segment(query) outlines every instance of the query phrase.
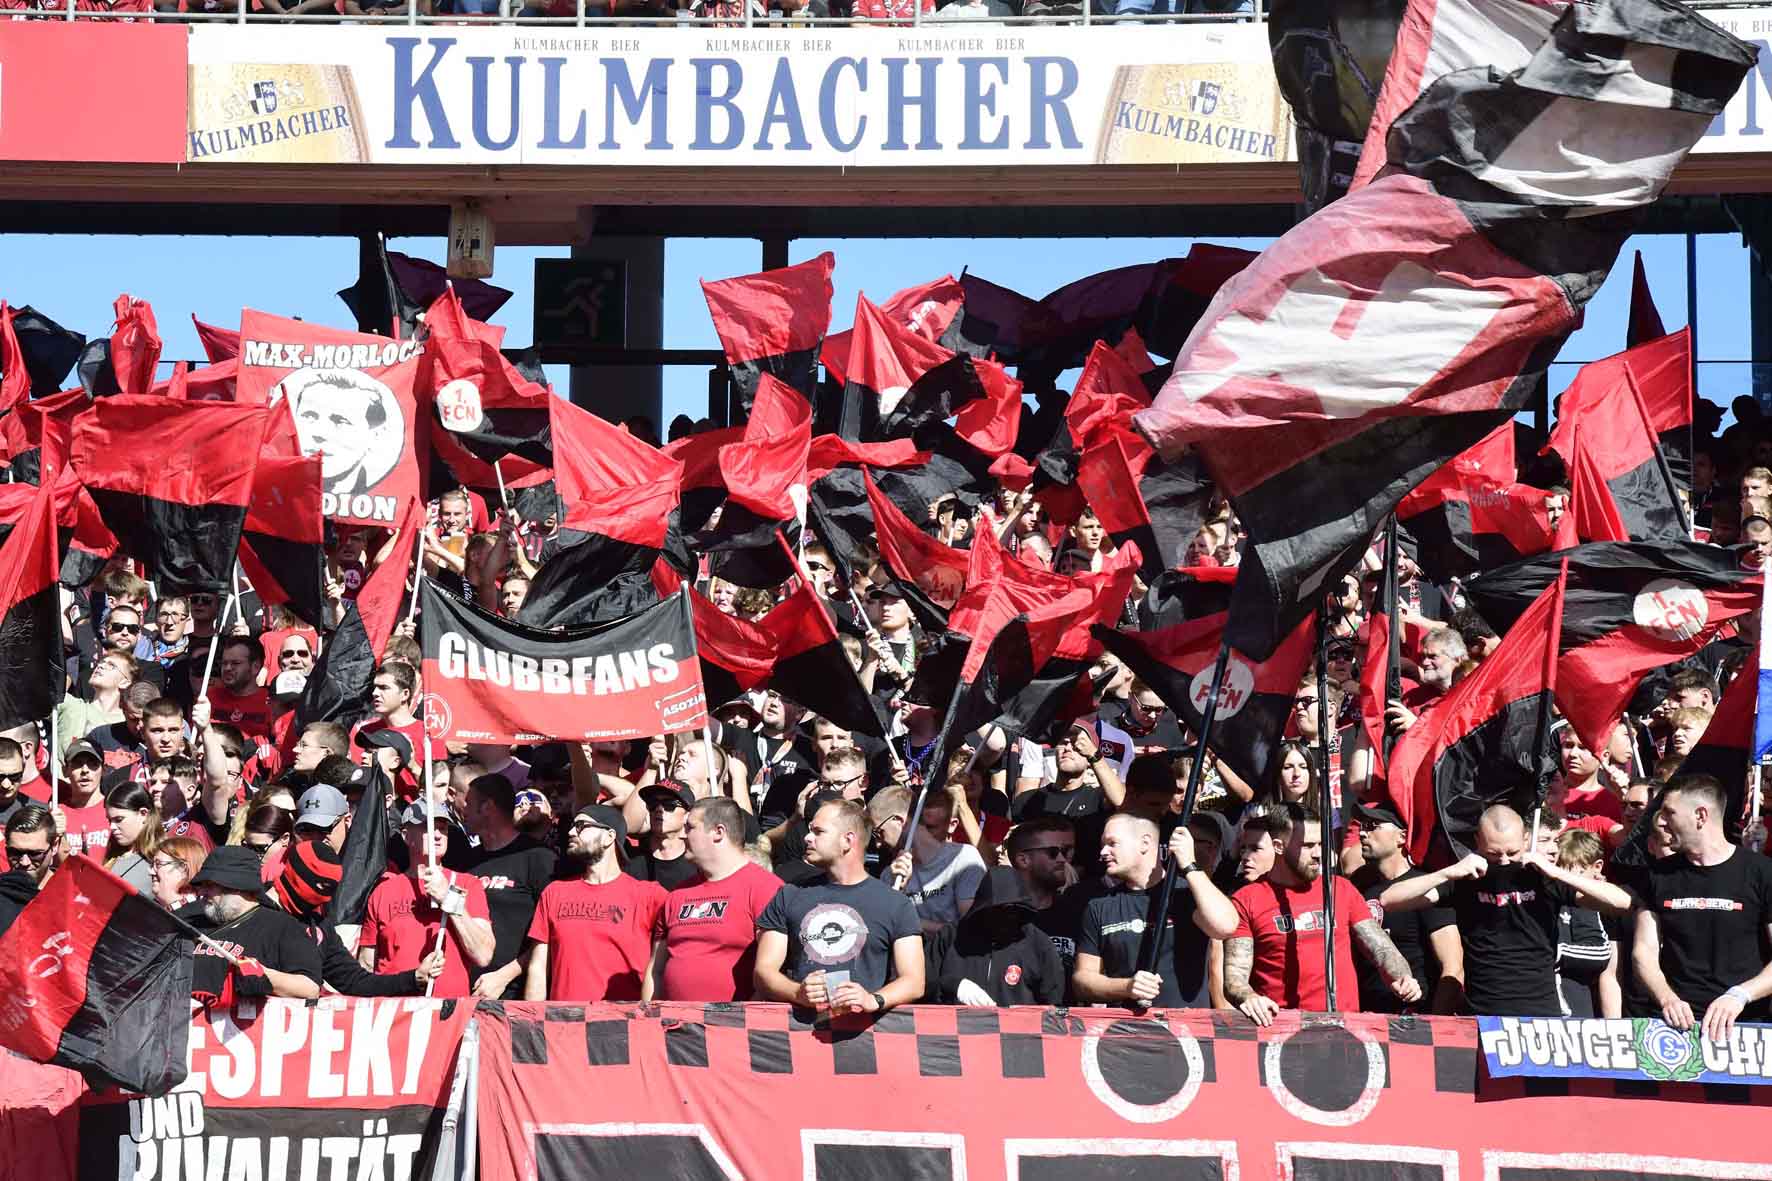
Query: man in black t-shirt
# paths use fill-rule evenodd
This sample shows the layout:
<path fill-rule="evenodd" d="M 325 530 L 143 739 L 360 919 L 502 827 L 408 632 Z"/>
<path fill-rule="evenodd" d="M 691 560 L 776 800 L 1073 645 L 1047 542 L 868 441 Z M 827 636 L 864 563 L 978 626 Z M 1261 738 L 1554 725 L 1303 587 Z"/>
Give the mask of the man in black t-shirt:
<path fill-rule="evenodd" d="M 732 735 L 732 751 L 746 767 L 754 806 L 766 829 L 791 814 L 793 805 L 805 783 L 816 776 L 817 758 L 810 741 L 799 732 L 798 724 L 804 712 L 799 705 L 787 701 L 773 690 L 761 694 L 759 703 L 760 722 L 757 730 Z"/>
<path fill-rule="evenodd" d="M 1011 801 L 1010 816 L 1017 824 L 1040 816 L 1065 817 L 1077 827 L 1077 862 L 1080 872 L 1088 873 L 1096 866 L 1101 844 L 1101 835 L 1109 814 L 1124 802 L 1124 788 L 1115 770 L 1103 756 L 1095 736 L 1082 726 L 1071 726 L 1054 748 L 1056 777 L 1054 785 L 1020 793 Z M 1094 773 L 1096 785 L 1088 784 L 1089 774 Z"/>
<path fill-rule="evenodd" d="M 1122 813 L 1109 819 L 1102 836 L 1101 859 L 1112 886 L 1084 906 L 1072 982 L 1077 1001 L 1113 1004 L 1153 1004 L 1164 1007 L 1211 1007 L 1208 983 L 1209 940 L 1227 938 L 1237 927 L 1236 911 L 1194 859 L 1193 837 L 1186 827 L 1175 828 L 1168 845 L 1172 869 L 1159 865 L 1160 840 L 1156 824 L 1142 817 Z M 1153 971 L 1139 970 L 1139 956 L 1158 888 L 1175 891 L 1155 954 Z"/>
<path fill-rule="evenodd" d="M 696 801 L 692 790 L 676 780 L 667 778 L 638 791 L 648 813 L 649 822 L 645 838 L 646 854 L 628 859 L 624 872 L 637 879 L 656 882 L 668 891 L 675 890 L 697 876 L 698 871 L 686 855 L 684 831 L 689 810 Z"/>
<path fill-rule="evenodd" d="M 1362 1010 L 1370 1012 L 1398 1013 L 1408 1011 L 1455 1013 L 1462 1010 L 1464 965 L 1462 945 L 1452 911 L 1444 906 L 1394 913 L 1386 912 L 1378 900 L 1390 883 L 1422 875 L 1407 857 L 1405 826 L 1395 811 L 1385 803 L 1355 809 L 1362 824 L 1360 842 L 1364 864 L 1349 879 L 1380 917 L 1385 932 L 1408 962 L 1414 978 L 1423 985 L 1424 999 L 1411 1005 L 1401 1002 L 1367 956 L 1356 959 Z"/>
<path fill-rule="evenodd" d="M 756 998 L 838 1013 L 874 1013 L 921 1000 L 925 993 L 924 949 L 918 915 L 910 899 L 866 872 L 864 854 L 871 834 L 866 811 L 856 800 L 835 800 L 820 807 L 810 822 L 805 860 L 828 874 L 823 883 L 783 887 L 758 918 L 759 937 L 755 969 Z"/>
<path fill-rule="evenodd" d="M 278 996 L 311 999 L 318 997 L 323 972 L 320 949 L 298 921 L 280 910 L 260 904 L 263 887 L 260 855 L 241 846 L 221 846 L 210 853 L 190 885 L 200 901 L 179 912 L 212 939 L 212 943 L 197 943 L 192 972 L 193 996 L 214 1003 L 242 997 Z M 232 963 L 217 947 L 234 956 Z"/>
<path fill-rule="evenodd" d="M 480 841 L 466 856 L 463 868 L 477 877 L 484 888 L 496 945 L 490 965 L 474 982 L 474 995 L 489 999 L 521 999 L 523 966 L 519 956 L 542 890 L 554 879 L 558 858 L 554 849 L 518 832 L 515 826 L 516 789 L 504 774 L 486 773 L 471 780 L 463 798 L 461 817 L 464 827 Z"/>
<path fill-rule="evenodd" d="M 1484 1015 L 1561 1017 L 1554 981 L 1559 908 L 1574 904 L 1612 914 L 1624 913 L 1632 903 L 1628 892 L 1613 884 L 1560 870 L 1546 855 L 1530 848 L 1523 820 L 1510 806 L 1497 805 L 1484 810 L 1476 834 L 1477 851 L 1446 869 L 1392 881 L 1378 898 L 1386 915 L 1448 904 L 1456 916 L 1465 955 L 1465 992 L 1471 1011 Z"/>
<path fill-rule="evenodd" d="M 1724 831 L 1726 795 L 1719 782 L 1707 775 L 1677 777 L 1666 792 L 1654 823 L 1672 843 L 1674 853 L 1652 864 L 1643 882 L 1633 950 L 1634 968 L 1670 1027 L 1685 1030 L 1701 1020 L 1706 1037 L 1724 1042 L 1736 1020 L 1766 1021 L 1768 996 L 1772 994 L 1772 967 L 1766 964 L 1762 948 L 1772 933 L 1772 860 L 1730 843 Z"/>

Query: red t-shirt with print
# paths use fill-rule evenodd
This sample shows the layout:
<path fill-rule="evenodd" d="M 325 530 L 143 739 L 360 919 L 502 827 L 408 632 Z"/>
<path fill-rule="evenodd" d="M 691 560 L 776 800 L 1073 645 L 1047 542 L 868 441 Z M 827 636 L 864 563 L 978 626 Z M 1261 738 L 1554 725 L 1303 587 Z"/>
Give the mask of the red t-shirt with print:
<path fill-rule="evenodd" d="M 623 873 L 607 884 L 595 884 L 582 880 L 552 882 L 543 890 L 529 929 L 528 938 L 548 945 L 548 999 L 579 1001 L 634 1001 L 640 998 L 641 980 L 651 958 L 653 935 L 666 902 L 666 892 L 658 883 L 641 881 Z"/>

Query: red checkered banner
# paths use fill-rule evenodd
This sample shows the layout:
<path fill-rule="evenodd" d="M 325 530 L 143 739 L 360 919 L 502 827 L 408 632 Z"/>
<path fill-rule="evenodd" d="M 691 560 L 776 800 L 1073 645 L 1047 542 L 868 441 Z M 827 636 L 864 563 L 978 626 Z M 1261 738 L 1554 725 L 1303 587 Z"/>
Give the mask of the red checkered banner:
<path fill-rule="evenodd" d="M 779 1005 L 567 1005 L 331 998 L 311 1004 L 281 1000 L 193 1020 L 190 1078 L 168 1097 L 79 1094 L 78 1075 L 0 1057 L 0 1179 L 367 1179 L 444 1181 L 474 1169 L 486 1181 L 735 1181 L 1146 1181 L 1150 1179 L 1348 1181 L 1375 1176 L 1409 1181 L 1772 1178 L 1762 1146 L 1772 1088 L 1555 1078 L 1481 1078 L 1475 1022 L 1461 1019 L 1284 1013 L 1263 1031 L 1232 1012 L 911 1008 L 835 1030 L 810 1026 Z"/>

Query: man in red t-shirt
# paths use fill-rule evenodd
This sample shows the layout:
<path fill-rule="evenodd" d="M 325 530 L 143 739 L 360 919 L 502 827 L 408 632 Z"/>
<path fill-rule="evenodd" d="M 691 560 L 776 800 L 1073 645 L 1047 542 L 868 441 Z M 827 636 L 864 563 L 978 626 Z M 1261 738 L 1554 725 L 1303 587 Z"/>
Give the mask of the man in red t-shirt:
<path fill-rule="evenodd" d="M 567 853 L 586 867 L 578 879 L 552 882 L 543 890 L 528 932 L 530 959 L 525 984 L 525 1000 L 635 1001 L 651 993 L 650 970 L 654 955 L 653 938 L 667 894 L 659 884 L 636 879 L 620 871 L 628 842 L 627 827 L 618 808 L 593 804 L 579 809 L 567 834 Z"/>
<path fill-rule="evenodd" d="M 669 894 L 659 918 L 650 988 L 641 999 L 725 1002 L 751 1000 L 754 989 L 753 975 L 757 937 L 757 918 L 783 885 L 779 877 L 750 860 L 743 848 L 744 813 L 730 797 L 709 797 L 695 802 L 684 825 L 685 853 L 699 874 Z"/>
<path fill-rule="evenodd" d="M 261 746 L 261 755 L 269 750 L 273 712 L 268 691 L 257 682 L 263 661 L 258 642 L 247 636 L 231 636 L 223 641 L 217 656 L 215 680 L 207 687 L 205 695 L 210 703 L 211 720 L 232 724 L 251 740 Z"/>
<path fill-rule="evenodd" d="M 1225 944 L 1224 992 L 1227 999 L 1258 1025 L 1269 1025 L 1280 1009 L 1328 1010 L 1323 948 L 1324 929 L 1320 822 L 1297 804 L 1280 804 L 1248 824 L 1266 828 L 1280 852 L 1267 876 L 1238 890 L 1231 900 L 1239 923 Z M 1395 995 L 1408 1003 L 1418 1000 L 1422 993 L 1407 964 L 1357 888 L 1345 877 L 1334 878 L 1335 965 L 1338 1009 L 1358 1007 L 1358 983 L 1351 952 L 1354 942 L 1373 961 Z"/>
<path fill-rule="evenodd" d="M 368 751 L 376 749 L 384 770 L 391 776 L 400 799 L 410 801 L 418 797 L 418 780 L 412 757 L 402 759 L 399 747 L 387 744 L 376 747 L 363 741 L 363 735 L 382 730 L 396 730 L 407 739 L 406 752 L 417 756 L 423 740 L 423 724 L 415 712 L 417 705 L 418 677 L 415 669 L 405 661 L 394 659 L 385 662 L 378 668 L 372 681 L 371 705 L 376 717 L 359 725 L 351 734 L 354 757 L 361 762 Z"/>
<path fill-rule="evenodd" d="M 430 823 L 423 805 L 409 805 L 402 816 L 402 831 L 412 868 L 404 875 L 385 874 L 368 899 L 359 939 L 358 958 L 366 969 L 388 974 L 412 970 L 436 948 L 439 930 L 447 918 L 449 936 L 443 942 L 446 964 L 430 995 L 438 997 L 464 997 L 470 994 L 469 965 L 482 970 L 491 963 L 496 945 L 485 890 L 474 874 L 456 874 L 433 865 L 430 858 L 441 858 L 448 845 L 449 818 L 440 811 Z"/>
<path fill-rule="evenodd" d="M 102 861 L 109 840 L 109 827 L 102 786 L 104 768 L 101 754 L 93 744 L 83 739 L 69 744 L 61 762 L 65 777 L 59 800 L 59 827 L 63 828 L 68 855 L 87 853 Z M 48 804 L 48 781 L 39 779 L 23 788 L 22 794 Z"/>

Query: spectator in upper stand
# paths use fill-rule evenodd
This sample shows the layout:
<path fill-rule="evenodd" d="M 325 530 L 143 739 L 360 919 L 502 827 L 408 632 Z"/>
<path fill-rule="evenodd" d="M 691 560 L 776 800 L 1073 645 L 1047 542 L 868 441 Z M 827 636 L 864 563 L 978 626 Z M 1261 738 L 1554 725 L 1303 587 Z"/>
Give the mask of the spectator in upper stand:
<path fill-rule="evenodd" d="M 506 575 L 499 585 L 498 598 L 500 614 L 507 618 L 515 618 L 526 599 L 530 584 L 530 580 L 519 573 L 512 572 Z"/>
<path fill-rule="evenodd" d="M 1628 910 L 1631 900 L 1627 891 L 1606 881 L 1565 872 L 1530 846 L 1524 821 L 1511 807 L 1496 804 L 1483 812 L 1476 832 L 1476 851 L 1448 868 L 1392 882 L 1379 897 L 1386 914 L 1437 905 L 1449 905 L 1456 917 L 1465 953 L 1465 990 L 1469 1007 L 1481 1014 L 1521 1016 L 1561 1016 L 1555 979 L 1560 907 L 1576 905 L 1617 914 Z"/>
<path fill-rule="evenodd" d="M 1464 643 L 1469 659 L 1479 663 L 1494 651 L 1500 642 L 1500 635 L 1472 609 L 1465 608 L 1454 613 L 1448 623 L 1458 633 Z"/>
<path fill-rule="evenodd" d="M 102 727 L 123 723 L 125 719 L 123 699 L 125 689 L 135 680 L 136 659 L 124 653 L 110 650 L 95 660 L 87 679 L 88 693 L 85 700 L 67 696 L 56 708 L 56 728 L 64 747 Z M 62 754 L 54 751 L 58 760 Z"/>
<path fill-rule="evenodd" d="M 168 910 L 177 910 L 196 900 L 189 882 L 200 870 L 209 847 L 193 837 L 174 836 L 163 840 L 156 849 L 150 864 L 152 897 Z"/>
<path fill-rule="evenodd" d="M 106 777 L 98 751 L 87 741 L 71 744 L 62 762 L 65 775 L 58 808 L 58 827 L 65 837 L 69 854 L 88 853 L 100 856 L 110 841 L 110 819 L 106 812 L 105 782 L 129 784 L 129 776 L 113 772 Z M 46 790 L 41 800 L 47 803 L 48 795 Z"/>
<path fill-rule="evenodd" d="M 1760 570 L 1772 556 L 1772 521 L 1762 514 L 1756 513 L 1743 518 L 1740 528 L 1741 563 L 1745 569 Z"/>
<path fill-rule="evenodd" d="M 268 744 L 271 732 L 272 711 L 268 692 L 259 682 L 262 665 L 262 649 L 257 640 L 246 636 L 230 636 L 221 641 L 216 667 L 217 677 L 204 693 L 210 704 L 210 715 L 213 720 L 233 725 L 254 742 Z"/>
<path fill-rule="evenodd" d="M 1224 993 L 1226 1000 L 1259 1025 L 1269 1025 L 1281 1008 L 1326 1011 L 1328 1007 L 1323 939 L 1326 922 L 1318 880 L 1322 871 L 1322 825 L 1297 805 L 1280 805 L 1262 819 L 1281 849 L 1267 878 L 1239 889 L 1232 899 L 1237 921 L 1225 944 Z M 1347 878 L 1335 877 L 1334 920 L 1336 927 L 1336 978 L 1350 984 L 1336 995 L 1339 1008 L 1356 998 L 1353 946 L 1376 965 L 1385 984 L 1399 1000 L 1411 1005 L 1421 998 L 1421 989 L 1407 962 L 1386 933 L 1359 891 Z"/>
<path fill-rule="evenodd" d="M 150 682 L 137 680 L 124 689 L 121 700 L 123 721 L 101 726 L 84 735 L 100 751 L 107 768 L 131 767 L 146 754 L 145 730 L 146 726 L 145 711 L 149 705 L 160 699 L 159 688 Z"/>
<path fill-rule="evenodd" d="M 542 891 L 554 878 L 558 860 L 555 851 L 518 831 L 515 821 L 517 791 L 505 775 L 493 773 L 472 778 L 462 799 L 461 818 L 466 830 L 478 838 L 478 845 L 466 856 L 470 872 L 478 878 L 486 894 L 496 945 L 491 965 L 475 981 L 474 994 L 489 999 L 521 999 L 523 963 L 520 954 Z"/>
<path fill-rule="evenodd" d="M 1078 1000 L 1117 1004 L 1153 1004 L 1165 1007 L 1210 1007 L 1210 940 L 1227 938 L 1236 929 L 1237 913 L 1195 859 L 1193 836 L 1186 827 L 1177 827 L 1167 843 L 1173 870 L 1166 870 L 1158 859 L 1162 844 L 1156 825 L 1141 817 L 1121 813 L 1110 819 L 1102 835 L 1101 860 L 1112 885 L 1083 906 L 1072 985 Z M 1159 888 L 1173 891 L 1165 928 L 1158 937 L 1150 971 L 1140 967 L 1142 944 Z"/>
<path fill-rule="evenodd" d="M 626 872 L 639 880 L 656 882 L 668 892 L 677 889 L 695 877 L 697 870 L 694 862 L 687 857 L 685 831 L 690 811 L 698 801 L 690 788 L 675 780 L 668 778 L 640 789 L 638 793 L 648 815 L 648 824 L 645 836 L 646 850 L 642 856 L 628 859 Z M 743 833 L 741 828 L 736 830 L 741 847 Z"/>
<path fill-rule="evenodd" d="M 1280 742 L 1274 761 L 1271 782 L 1264 785 L 1255 802 L 1259 804 L 1291 803 L 1299 805 L 1314 814 L 1320 811 L 1322 781 L 1317 765 L 1316 751 L 1302 741 L 1288 739 Z"/>
<path fill-rule="evenodd" d="M 1011 802 L 1011 817 L 1019 823 L 1040 816 L 1064 816 L 1077 826 L 1078 864 L 1093 866 L 1100 848 L 1101 833 L 1109 813 L 1124 802 L 1124 787 L 1087 729 L 1074 725 L 1054 747 L 1056 778 L 1052 785 L 1020 793 Z"/>
<path fill-rule="evenodd" d="M 1023 891 L 1035 913 L 1035 923 L 1047 935 L 1060 957 L 1065 979 L 1069 979 L 1074 966 L 1080 911 L 1063 904 L 1067 890 L 1077 883 L 1075 827 L 1063 817 L 1043 817 L 1020 824 L 1011 831 L 1005 850 L 1010 865 L 1019 877 Z"/>
<path fill-rule="evenodd" d="M 1417 663 L 1417 687 L 1386 706 L 1386 718 L 1393 731 L 1400 732 L 1408 729 L 1424 710 L 1450 690 L 1468 656 L 1464 640 L 1459 632 L 1449 627 L 1436 627 L 1423 636 L 1420 642 L 1420 658 Z"/>
<path fill-rule="evenodd" d="M 1731 843 L 1725 831 L 1726 792 L 1714 778 L 1689 774 L 1670 783 L 1654 822 L 1674 848 L 1672 854 L 1653 863 L 1640 888 L 1633 953 L 1634 970 L 1670 1026 L 1683 1030 L 1700 1023 L 1707 1038 L 1724 1041 L 1737 1020 L 1766 1021 L 1768 1014 L 1767 998 L 1772 995 L 1772 971 L 1762 950 L 1772 933 L 1772 860 Z"/>
<path fill-rule="evenodd" d="M 1076 522 L 1069 527 L 1066 545 L 1057 558 L 1058 573 L 1070 575 L 1099 571 L 1113 547 L 1109 541 L 1104 527 L 1092 509 L 1085 507 Z"/>
<path fill-rule="evenodd" d="M 277 673 L 298 673 L 306 676 L 312 673 L 316 657 L 316 652 L 308 633 L 296 629 L 287 634 L 278 646 L 276 653 Z"/>
<path fill-rule="evenodd" d="M 199 901 L 183 915 L 211 938 L 196 945 L 192 976 L 193 995 L 209 1005 L 229 998 L 276 996 L 309 999 L 319 997 L 322 971 L 320 954 L 312 939 L 296 920 L 274 907 L 263 907 L 262 865 L 257 854 L 237 846 L 223 846 L 210 853 L 191 882 Z M 224 952 L 234 957 L 237 963 L 224 958 Z"/>
<path fill-rule="evenodd" d="M 20 790 L 24 781 L 25 760 L 23 751 L 18 742 L 10 738 L 0 737 L 0 823 L 4 823 L 29 802 Z"/>
<path fill-rule="evenodd" d="M 114 606 L 108 614 L 101 629 L 100 642 L 102 650 L 119 652 L 133 657 L 143 635 L 143 620 L 141 610 L 133 605 L 119 604 Z"/>
<path fill-rule="evenodd" d="M 1663 757 L 1679 756 L 1683 760 L 1699 742 L 1710 723 L 1714 711 L 1699 707 L 1683 707 L 1674 711 L 1669 717 L 1670 730 L 1663 751 Z"/>
<path fill-rule="evenodd" d="M 912 615 L 905 602 L 882 572 L 865 596 L 869 628 L 867 643 L 880 660 L 874 677 L 876 694 L 888 695 L 909 686 L 915 673 L 918 653 Z"/>
<path fill-rule="evenodd" d="M 394 996 L 423 994 L 427 983 L 442 974 L 448 959 L 442 950 L 429 950 L 413 970 L 383 973 L 366 970 L 344 946 L 334 925 L 323 922 L 325 913 L 342 879 L 343 869 L 339 855 L 323 842 L 304 842 L 293 848 L 265 894 L 265 902 L 300 922 L 319 949 L 323 984 L 346 996 Z"/>
<path fill-rule="evenodd" d="M 1739 498 L 1744 502 L 1751 498 L 1762 498 L 1772 495 L 1772 470 L 1762 466 L 1753 466 L 1744 471 L 1739 481 Z"/>
<path fill-rule="evenodd" d="M 57 847 L 55 821 L 48 808 L 40 804 L 28 803 L 13 813 L 5 822 L 5 848 L 8 870 L 0 876 L 0 934 L 4 934 L 22 909 L 35 895 L 65 855 Z"/>
<path fill-rule="evenodd" d="M 386 659 L 373 676 L 370 698 L 375 717 L 358 725 L 352 734 L 353 749 L 360 760 L 370 757 L 371 751 L 394 782 L 400 798 L 409 800 L 417 796 L 419 787 L 411 756 L 419 751 L 424 738 L 422 721 L 418 718 L 418 676 L 414 666 L 402 660 Z M 383 730 L 393 730 L 406 739 L 404 748 L 388 744 L 371 745 L 364 736 Z"/>

